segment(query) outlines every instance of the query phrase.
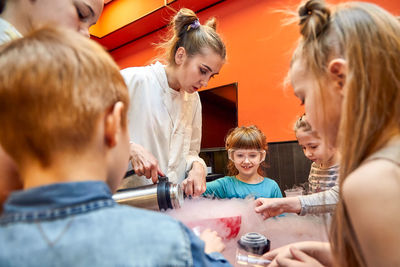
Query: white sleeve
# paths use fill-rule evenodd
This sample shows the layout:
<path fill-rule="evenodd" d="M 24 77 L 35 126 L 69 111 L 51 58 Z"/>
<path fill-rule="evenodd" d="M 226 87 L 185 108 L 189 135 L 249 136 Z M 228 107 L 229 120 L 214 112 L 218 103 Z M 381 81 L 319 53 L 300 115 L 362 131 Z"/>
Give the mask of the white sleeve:
<path fill-rule="evenodd" d="M 134 92 L 136 87 L 137 79 L 135 74 L 137 73 L 137 68 L 135 67 L 129 67 L 131 68 L 126 68 L 121 70 L 120 73 L 124 79 L 126 85 L 128 89 L 130 98 L 132 98 L 132 95 L 134 95 Z"/>
<path fill-rule="evenodd" d="M 339 186 L 335 185 L 329 190 L 321 192 L 314 194 L 303 196 L 298 196 L 301 203 L 301 211 L 299 215 L 316 214 L 335 211 L 334 210 L 339 199 Z"/>
<path fill-rule="evenodd" d="M 202 115 L 201 104 L 200 100 L 198 100 L 195 108 L 193 121 L 192 122 L 192 131 L 190 143 L 190 147 L 188 155 L 186 158 L 186 173 L 187 173 L 191 170 L 193 162 L 199 162 L 204 168 L 206 176 L 207 174 L 207 167 L 203 159 L 199 157 L 201 141 L 202 129 Z"/>

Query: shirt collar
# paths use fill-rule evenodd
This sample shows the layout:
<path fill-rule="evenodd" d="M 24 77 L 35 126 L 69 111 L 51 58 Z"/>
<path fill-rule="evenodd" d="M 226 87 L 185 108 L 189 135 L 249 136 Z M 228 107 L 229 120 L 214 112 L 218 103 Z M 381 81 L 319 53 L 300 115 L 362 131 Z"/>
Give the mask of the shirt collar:
<path fill-rule="evenodd" d="M 98 181 L 85 181 L 87 182 L 82 182 L 60 183 L 44 186 L 32 188 L 27 190 L 15 191 L 10 195 L 4 205 L 4 213 L 38 211 L 59 208 L 67 206 L 70 206 L 86 202 L 98 200 L 111 199 L 112 195 L 110 189 L 104 182 Z"/>

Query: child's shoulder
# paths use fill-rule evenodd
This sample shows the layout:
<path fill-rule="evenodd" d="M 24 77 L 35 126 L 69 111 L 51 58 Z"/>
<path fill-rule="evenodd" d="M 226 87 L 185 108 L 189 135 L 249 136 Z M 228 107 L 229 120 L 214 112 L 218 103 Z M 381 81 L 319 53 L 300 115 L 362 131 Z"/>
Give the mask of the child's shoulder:
<path fill-rule="evenodd" d="M 378 191 L 389 192 L 393 189 L 399 187 L 397 186 L 400 181 L 400 167 L 393 163 L 389 161 L 382 159 L 370 161 L 363 164 L 351 173 L 348 176 L 344 182 L 343 187 L 343 194 L 351 194 L 363 192 L 370 194 Z"/>
<path fill-rule="evenodd" d="M 263 183 L 277 184 L 277 183 L 274 179 L 267 177 L 262 177 L 264 178 Z"/>

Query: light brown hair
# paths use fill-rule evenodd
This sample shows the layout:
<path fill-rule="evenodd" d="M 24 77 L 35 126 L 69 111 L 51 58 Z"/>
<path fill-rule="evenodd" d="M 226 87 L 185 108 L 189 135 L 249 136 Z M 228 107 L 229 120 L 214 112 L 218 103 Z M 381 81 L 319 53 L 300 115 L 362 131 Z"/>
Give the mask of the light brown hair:
<path fill-rule="evenodd" d="M 96 43 L 71 30 L 56 28 L 46 28 L 35 31 L 23 38 L 15 40 L 5 45 L 0 48 L 0 123 L 1 127 L 0 136 L 0 143 L 11 157 L 20 165 L 29 158 L 35 158 L 44 166 L 51 164 L 52 156 L 56 153 L 68 151 L 78 152 L 90 142 L 95 133 L 97 123 L 101 115 L 118 101 L 123 101 L 125 108 L 121 125 L 126 128 L 126 113 L 129 103 L 128 92 L 118 67 L 105 50 Z"/>
<path fill-rule="evenodd" d="M 220 36 L 216 31 L 216 20 L 214 17 L 207 20 L 205 24 L 198 27 L 194 26 L 198 20 L 198 18 L 194 12 L 190 9 L 182 8 L 176 14 L 171 21 L 169 34 L 165 42 L 158 46 L 166 51 L 164 56 L 167 60 L 168 64 L 172 65 L 176 65 L 175 60 L 175 55 L 178 48 L 181 47 L 185 48 L 186 53 L 190 57 L 195 55 L 201 53 L 203 48 L 210 48 L 224 60 L 226 57 L 226 47 Z"/>
<path fill-rule="evenodd" d="M 229 131 L 225 139 L 225 147 L 227 151 L 231 149 L 251 149 L 264 150 L 268 153 L 268 148 L 267 141 L 265 136 L 262 132 L 257 126 L 251 125 L 253 126 L 247 126 L 237 127 Z M 228 161 L 228 165 L 227 167 L 229 176 L 238 175 L 238 171 L 232 161 Z M 261 176 L 265 176 L 266 164 L 264 160 L 260 165 L 257 171 Z"/>
<path fill-rule="evenodd" d="M 299 118 L 295 123 L 293 128 L 295 133 L 297 133 L 297 131 L 301 130 L 305 132 L 312 132 L 312 128 L 311 126 L 306 119 L 306 118 L 305 114 L 300 117 Z"/>
<path fill-rule="evenodd" d="M 304 3 L 299 9 L 301 38 L 293 60 L 301 59 L 306 62 L 306 66 L 319 82 L 319 88 L 316 92 L 322 104 L 326 101 L 326 93 L 323 89 L 322 80 L 327 75 L 327 65 L 332 58 L 342 58 L 346 60 L 347 66 L 347 73 L 343 91 L 344 95 L 337 139 L 341 155 L 340 170 L 340 187 L 349 175 L 353 171 L 370 155 L 381 148 L 394 136 L 400 134 L 400 66 L 398 62 L 400 57 L 400 23 L 395 17 L 383 9 L 373 4 L 357 2 L 350 2 L 337 5 L 331 9 L 323 1 L 311 0 Z M 331 241 L 335 259 L 338 266 L 365 266 L 366 264 L 346 210 L 345 203 L 340 198 L 335 219 L 332 224 Z M 331 122 L 325 121 L 325 125 Z"/>

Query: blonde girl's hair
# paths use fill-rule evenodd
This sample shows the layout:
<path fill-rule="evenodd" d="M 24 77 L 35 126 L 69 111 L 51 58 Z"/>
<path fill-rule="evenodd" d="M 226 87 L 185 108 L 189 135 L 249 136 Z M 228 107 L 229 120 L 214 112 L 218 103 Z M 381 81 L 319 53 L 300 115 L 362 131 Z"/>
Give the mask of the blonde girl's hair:
<path fill-rule="evenodd" d="M 225 139 L 225 147 L 227 151 L 231 149 L 251 149 L 264 150 L 268 153 L 268 148 L 267 141 L 265 136 L 260 129 L 256 126 L 252 125 L 253 126 L 247 126 L 237 127 L 231 130 L 228 133 Z M 228 165 L 227 167 L 229 176 L 237 175 L 239 173 L 232 161 L 228 161 Z M 257 171 L 261 176 L 265 176 L 265 170 L 267 166 L 264 160 L 260 165 Z"/>
<path fill-rule="evenodd" d="M 204 25 L 201 25 L 197 16 L 192 10 L 185 8 L 181 8 L 173 18 L 170 25 L 170 30 L 168 35 L 166 41 L 160 44 L 159 47 L 165 50 L 164 55 L 169 65 L 176 65 L 175 60 L 175 55 L 178 48 L 183 47 L 189 57 L 201 53 L 203 48 L 210 48 L 224 60 L 226 59 L 226 47 L 220 36 L 216 31 L 216 18 L 211 18 L 206 21 Z"/>
<path fill-rule="evenodd" d="M 370 155 L 381 148 L 393 137 L 400 134 L 400 65 L 398 61 L 400 57 L 400 23 L 393 15 L 381 8 L 371 3 L 351 2 L 340 4 L 331 9 L 322 0 L 311 0 L 304 3 L 299 9 L 301 39 L 292 60 L 303 59 L 315 77 L 326 77 L 328 62 L 334 58 L 342 58 L 346 60 L 347 66 L 347 72 L 343 92 L 343 102 L 337 140 L 341 155 L 340 170 L 340 187 L 348 175 L 353 171 Z M 341 198 L 338 205 L 335 219 L 332 225 L 331 242 L 337 266 L 365 266 L 366 264 L 346 210 L 345 204 Z M 323 100 L 328 101 L 322 86 L 322 78 L 318 78 L 320 87 L 317 94 Z"/>
<path fill-rule="evenodd" d="M 305 132 L 312 132 L 312 128 L 311 126 L 306 119 L 306 115 L 304 113 L 302 116 L 298 118 L 298 119 L 295 123 L 293 128 L 295 133 L 297 133 L 297 131 L 301 130 Z"/>

